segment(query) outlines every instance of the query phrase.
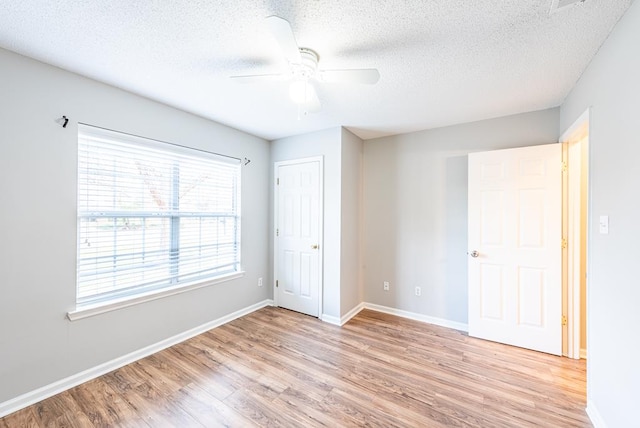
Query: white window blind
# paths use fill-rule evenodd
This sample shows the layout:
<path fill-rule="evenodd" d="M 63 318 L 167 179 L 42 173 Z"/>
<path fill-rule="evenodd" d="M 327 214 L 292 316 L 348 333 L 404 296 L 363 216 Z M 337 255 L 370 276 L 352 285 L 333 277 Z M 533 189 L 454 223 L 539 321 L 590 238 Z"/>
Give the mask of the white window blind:
<path fill-rule="evenodd" d="M 189 284 L 240 271 L 240 161 L 235 159 L 84 125 L 79 125 L 78 148 L 78 237 L 77 260 L 77 302 L 79 306 L 113 301 L 162 289 Z"/>

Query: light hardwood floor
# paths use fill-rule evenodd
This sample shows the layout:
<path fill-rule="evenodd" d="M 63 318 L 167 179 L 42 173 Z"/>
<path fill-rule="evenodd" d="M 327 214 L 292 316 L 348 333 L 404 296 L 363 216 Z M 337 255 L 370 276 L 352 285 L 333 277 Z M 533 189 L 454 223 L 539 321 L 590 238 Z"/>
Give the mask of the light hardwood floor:
<path fill-rule="evenodd" d="M 0 427 L 99 427 L 116 426 L 147 427 L 234 426 L 304 427 L 323 426 L 446 427 L 591 427 L 585 412 L 585 363 L 471 338 L 464 333 L 367 310 L 363 311 L 341 328 L 286 310 L 268 307 L 260 310 L 1 419 Z"/>

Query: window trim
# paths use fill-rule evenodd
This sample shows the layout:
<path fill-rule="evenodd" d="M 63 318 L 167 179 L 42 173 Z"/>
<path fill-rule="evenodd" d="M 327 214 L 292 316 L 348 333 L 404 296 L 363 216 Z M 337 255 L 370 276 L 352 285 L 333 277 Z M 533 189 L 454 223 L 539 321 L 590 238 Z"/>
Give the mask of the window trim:
<path fill-rule="evenodd" d="M 91 305 L 85 305 L 76 307 L 76 309 L 67 312 L 67 317 L 70 321 L 74 321 L 113 311 L 155 300 L 175 295 L 229 281 L 243 277 L 246 271 L 240 271 L 232 273 L 206 280 L 153 290 L 133 296 L 127 296 L 107 302 L 102 302 Z"/>

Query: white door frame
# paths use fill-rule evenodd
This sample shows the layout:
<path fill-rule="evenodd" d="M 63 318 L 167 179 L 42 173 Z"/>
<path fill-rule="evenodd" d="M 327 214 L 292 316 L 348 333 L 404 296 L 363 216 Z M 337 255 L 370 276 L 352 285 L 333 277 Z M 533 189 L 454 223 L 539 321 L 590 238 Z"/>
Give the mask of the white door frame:
<path fill-rule="evenodd" d="M 311 162 L 319 162 L 319 196 L 318 207 L 319 215 L 318 236 L 319 242 L 318 261 L 319 265 L 318 310 L 318 318 L 322 318 L 323 290 L 323 264 L 324 242 L 323 228 L 324 218 L 323 199 L 324 201 L 324 182 L 323 175 L 324 171 L 323 162 L 323 156 L 317 156 L 315 157 L 310 157 L 274 162 L 274 177 L 273 181 L 274 195 L 273 230 L 274 246 L 273 269 L 272 288 L 275 306 L 279 306 L 278 301 L 278 292 L 276 285 L 278 270 L 278 256 L 279 252 L 278 250 L 279 240 L 276 231 L 278 227 L 278 215 L 279 201 L 278 170 L 280 166 L 292 165 Z"/>
<path fill-rule="evenodd" d="M 567 206 L 563 213 L 563 223 L 567 226 L 565 237 L 567 241 L 567 248 L 564 268 L 563 295 L 566 299 L 564 306 L 565 314 L 567 318 L 566 335 L 563 339 L 563 351 L 567 357 L 577 359 L 581 358 L 581 318 L 588 315 L 581 313 L 581 299 L 580 272 L 582 265 L 580 256 L 581 240 L 580 228 L 576 226 L 580 224 L 580 210 L 575 208 L 580 206 L 581 200 L 580 194 L 581 174 L 587 174 L 587 180 L 590 170 L 582 171 L 581 162 L 580 145 L 576 144 L 589 134 L 589 123 L 590 109 L 587 109 L 562 135 L 559 142 L 566 145 L 566 150 L 568 155 L 567 166 L 569 173 L 565 188 L 567 192 L 565 199 Z M 589 237 L 589 227 L 587 227 L 587 261 L 588 259 Z M 587 306 L 588 304 L 588 263 L 586 267 L 587 274 Z M 589 214 L 591 210 L 587 209 L 587 225 L 590 224 Z M 590 199 L 588 195 L 588 202 L 590 206 Z"/>

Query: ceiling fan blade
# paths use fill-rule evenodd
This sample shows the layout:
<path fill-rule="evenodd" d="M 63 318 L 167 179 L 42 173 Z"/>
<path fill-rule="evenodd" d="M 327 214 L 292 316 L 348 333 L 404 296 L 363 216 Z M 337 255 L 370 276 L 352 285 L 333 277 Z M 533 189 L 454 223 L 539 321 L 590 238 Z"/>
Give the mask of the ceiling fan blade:
<path fill-rule="evenodd" d="M 380 72 L 376 69 L 344 69 L 340 70 L 320 70 L 319 72 L 320 80 L 324 82 L 335 83 L 352 83 L 373 84 L 377 83 L 380 77 Z"/>
<path fill-rule="evenodd" d="M 297 64 L 301 64 L 301 55 L 290 24 L 287 20 L 274 15 L 266 18 L 266 23 L 269 30 L 280 46 L 289 63 Z"/>
<path fill-rule="evenodd" d="M 232 76 L 230 77 L 234 82 L 239 83 L 246 84 L 259 82 L 272 81 L 283 81 L 289 79 L 289 74 L 264 74 L 260 75 L 246 75 Z"/>

